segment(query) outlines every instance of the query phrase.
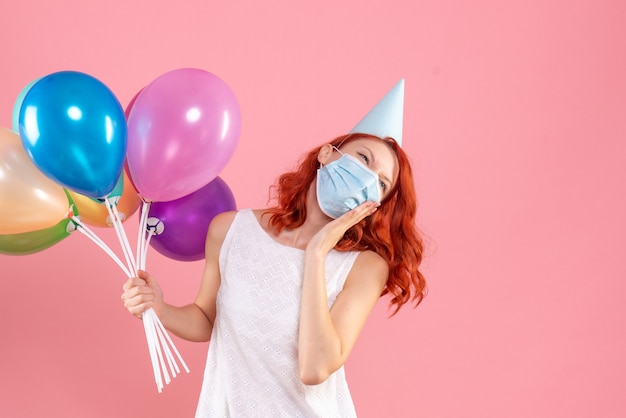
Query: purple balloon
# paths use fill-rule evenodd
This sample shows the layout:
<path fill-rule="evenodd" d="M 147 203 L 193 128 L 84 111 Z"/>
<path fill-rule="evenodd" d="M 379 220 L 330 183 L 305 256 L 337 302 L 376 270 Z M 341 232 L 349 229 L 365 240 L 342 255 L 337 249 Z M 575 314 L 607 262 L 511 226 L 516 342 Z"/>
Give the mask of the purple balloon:
<path fill-rule="evenodd" d="M 148 214 L 149 218 L 154 218 L 162 222 L 163 230 L 159 235 L 153 235 L 149 244 L 160 253 L 169 258 L 180 261 L 195 261 L 205 258 L 205 243 L 208 227 L 211 221 L 217 214 L 237 209 L 234 197 L 226 182 L 217 176 L 213 181 L 196 191 L 184 197 L 171 201 L 151 203 Z M 149 224 L 156 223 L 152 219 Z"/>

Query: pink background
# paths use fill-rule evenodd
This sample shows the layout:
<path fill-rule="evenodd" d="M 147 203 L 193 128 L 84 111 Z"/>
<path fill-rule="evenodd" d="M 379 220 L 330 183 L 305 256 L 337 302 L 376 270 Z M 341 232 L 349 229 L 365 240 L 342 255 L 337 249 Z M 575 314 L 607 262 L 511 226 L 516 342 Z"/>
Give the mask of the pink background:
<path fill-rule="evenodd" d="M 291 167 L 304 151 L 350 129 L 400 77 L 406 78 L 404 144 L 413 162 L 420 202 L 419 222 L 430 245 L 424 265 L 431 293 L 417 310 L 407 309 L 388 321 L 384 299 L 371 318 L 346 368 L 360 417 L 626 417 L 626 211 L 624 158 L 626 151 L 626 3 L 614 0 L 549 1 L 445 0 L 309 2 L 177 1 L 23 1 L 3 6 L 1 29 L 2 65 L 0 81 L 0 126 L 10 127 L 14 99 L 29 81 L 58 70 L 79 70 L 99 78 L 114 91 L 124 106 L 142 87 L 166 71 L 182 67 L 203 68 L 223 78 L 235 92 L 243 112 L 242 136 L 237 151 L 220 175 L 231 187 L 240 207 L 264 207 L 268 188 L 277 174 Z M 175 340 L 191 370 L 157 394 L 141 323 L 126 312 L 119 299 L 124 273 L 99 249 L 78 232 L 49 250 L 23 257 L 0 256 L 0 417 L 189 417 L 194 413 L 208 345 Z M 203 264 L 176 262 L 151 251 L 147 268 L 159 278 L 169 302 L 182 304 L 194 299 Z M 112 230 L 97 230 L 114 249 L 118 243 Z M 125 225 L 132 239 L 136 236 L 136 215 Z"/>

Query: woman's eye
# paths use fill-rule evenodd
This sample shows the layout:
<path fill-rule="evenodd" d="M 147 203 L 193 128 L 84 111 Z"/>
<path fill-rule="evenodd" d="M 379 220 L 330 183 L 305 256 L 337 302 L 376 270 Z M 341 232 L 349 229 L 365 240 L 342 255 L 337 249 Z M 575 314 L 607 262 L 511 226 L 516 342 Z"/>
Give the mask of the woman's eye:
<path fill-rule="evenodd" d="M 381 188 L 383 191 L 384 193 L 387 189 L 387 185 L 382 181 L 379 182 Z"/>
<path fill-rule="evenodd" d="M 367 156 L 361 153 L 358 153 L 359 156 L 364 160 L 366 164 L 369 164 L 369 160 Z"/>

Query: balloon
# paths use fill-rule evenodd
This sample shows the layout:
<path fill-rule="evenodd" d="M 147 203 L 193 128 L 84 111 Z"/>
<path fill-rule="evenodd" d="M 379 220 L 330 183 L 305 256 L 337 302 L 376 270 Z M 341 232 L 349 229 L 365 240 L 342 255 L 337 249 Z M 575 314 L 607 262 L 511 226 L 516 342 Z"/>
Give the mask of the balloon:
<path fill-rule="evenodd" d="M 18 96 L 14 105 L 12 117 L 12 128 L 15 132 L 19 132 L 19 115 L 20 111 L 24 98 L 28 92 L 35 83 L 42 78 L 36 78 L 27 84 L 21 91 Z"/>
<path fill-rule="evenodd" d="M 170 71 L 151 82 L 136 97 L 128 118 L 128 146 L 127 157 L 129 172 L 133 183 L 141 196 L 147 201 L 168 201 L 177 199 L 194 192 L 214 179 L 225 166 L 232 155 L 239 140 L 241 117 L 238 103 L 232 91 L 220 78 L 203 70 L 189 68 Z"/>
<path fill-rule="evenodd" d="M 142 88 L 140 91 L 135 94 L 126 107 L 124 111 L 126 118 L 128 119 L 129 116 L 135 102 L 137 98 L 141 93 L 143 90 Z"/>
<path fill-rule="evenodd" d="M 29 156 L 38 168 L 47 176 L 61 185 L 78 193 L 95 198 L 104 197 L 113 190 L 120 176 L 125 157 L 127 142 L 127 128 L 123 110 L 121 105 L 113 94 L 103 83 L 91 76 L 83 73 L 71 71 L 64 71 L 51 74 L 36 82 L 30 89 L 24 98 L 19 117 L 19 129 L 23 144 Z"/>
<path fill-rule="evenodd" d="M 8 129 L 0 127 L 0 234 L 13 234 L 44 229 L 53 226 L 66 216 L 69 207 L 68 198 L 62 187 L 42 174 L 28 157 L 23 147 L 18 134 Z"/>
<path fill-rule="evenodd" d="M 80 213 L 80 217 L 81 221 L 92 226 L 103 227 L 112 227 L 113 225 L 110 220 L 109 214 L 104 202 L 99 200 L 94 199 L 69 191 Z M 128 179 L 128 175 L 123 171 L 117 185 L 109 195 L 109 199 L 117 200 L 117 209 L 123 222 L 138 210 L 141 203 L 141 199 Z"/>
<path fill-rule="evenodd" d="M 8 235 L 0 235 L 0 253 L 11 255 L 25 255 L 30 254 L 44 250 L 59 242 L 71 234 L 76 228 L 75 224 L 70 219 L 64 219 L 54 226 L 40 230 Z"/>
<path fill-rule="evenodd" d="M 144 90 L 142 89 L 131 99 L 124 112 L 127 119 L 127 121 L 131 111 L 131 110 L 136 100 L 139 95 Z M 124 165 L 124 170 L 126 174 L 125 179 L 126 180 L 131 184 L 133 188 L 137 191 L 137 189 L 132 180 L 132 178 L 129 173 L 130 173 L 128 166 L 128 162 L 126 159 Z"/>
<path fill-rule="evenodd" d="M 150 245 L 160 253 L 175 260 L 184 261 L 195 261 L 204 258 L 206 234 L 210 223 L 214 216 L 222 212 L 234 210 L 236 206 L 234 197 L 229 187 L 220 177 L 216 177 L 213 181 L 195 192 L 176 200 L 171 201 L 151 203 L 148 213 L 149 220 L 148 225 L 156 225 L 160 223 L 158 230 L 162 229 L 162 233 L 151 236 Z"/>

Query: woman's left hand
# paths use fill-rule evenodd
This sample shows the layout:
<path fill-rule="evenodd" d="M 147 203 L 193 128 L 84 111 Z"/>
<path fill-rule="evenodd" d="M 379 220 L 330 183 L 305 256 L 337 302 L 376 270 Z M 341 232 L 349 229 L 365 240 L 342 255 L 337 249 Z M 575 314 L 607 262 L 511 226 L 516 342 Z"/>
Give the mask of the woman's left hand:
<path fill-rule="evenodd" d="M 381 203 L 370 201 L 366 201 L 338 218 L 331 221 L 322 228 L 312 237 L 305 250 L 314 252 L 318 251 L 322 255 L 326 255 L 330 250 L 334 248 L 337 243 L 343 236 L 347 230 L 375 212 Z"/>
<path fill-rule="evenodd" d="M 326 256 L 344 235 L 346 231 L 376 211 L 380 204 L 376 202 L 365 202 L 342 216 L 325 224 L 310 240 L 306 248 L 299 328 L 298 353 L 298 361 L 301 379 L 304 384 L 311 385 L 319 384 L 340 367 L 346 360 L 366 319 L 381 293 L 387 275 L 387 266 L 382 258 L 370 251 L 363 251 L 356 259 L 342 289 L 329 310 L 329 304 L 326 285 L 325 262 Z M 350 280 L 350 275 L 357 275 L 360 280 Z M 382 269 L 380 261 L 385 265 Z"/>

